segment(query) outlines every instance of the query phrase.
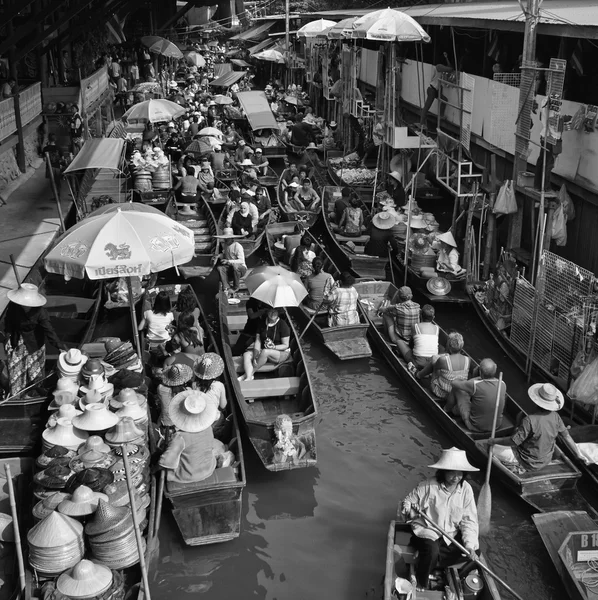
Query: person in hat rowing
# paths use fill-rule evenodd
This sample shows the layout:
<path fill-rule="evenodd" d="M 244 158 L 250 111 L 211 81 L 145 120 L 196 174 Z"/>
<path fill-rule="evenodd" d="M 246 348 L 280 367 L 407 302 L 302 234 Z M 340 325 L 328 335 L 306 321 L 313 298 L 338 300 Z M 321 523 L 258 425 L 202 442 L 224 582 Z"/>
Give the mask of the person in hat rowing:
<path fill-rule="evenodd" d="M 375 215 L 372 219 L 370 230 L 370 238 L 365 246 L 365 254 L 372 256 L 377 256 L 382 258 L 388 257 L 389 249 L 389 243 L 392 251 L 395 255 L 399 253 L 399 246 L 392 229 L 397 222 L 396 216 L 388 211 L 381 211 Z"/>
<path fill-rule="evenodd" d="M 580 452 L 558 413 L 564 404 L 563 394 L 554 385 L 547 383 L 538 383 L 531 386 L 528 390 L 528 395 L 537 407 L 532 413 L 525 415 L 510 438 L 492 438 L 487 442 L 494 445 L 494 456 L 514 472 L 519 473 L 530 471 L 537 471 L 548 465 L 552 460 L 558 436 L 563 441 L 574 455 L 582 462 L 588 461 Z"/>
<path fill-rule="evenodd" d="M 466 479 L 467 473 L 480 471 L 468 462 L 465 451 L 454 447 L 443 451 L 440 459 L 429 467 L 437 470 L 433 477 L 421 483 L 399 504 L 397 515 L 411 521 L 413 534 L 410 543 L 419 553 L 416 569 L 417 586 L 422 591 L 430 588 L 430 576 L 440 559 L 444 565 L 451 565 L 462 561 L 463 554 L 448 540 L 426 525 L 424 519 L 418 519 L 418 515 L 422 513 L 465 547 L 471 559 L 475 559 L 479 546 L 477 509 L 472 488 Z"/>
<path fill-rule="evenodd" d="M 234 234 L 232 228 L 225 228 L 222 234 L 217 236 L 222 242 L 224 247 L 222 253 L 217 257 L 215 267 L 219 275 L 224 290 L 227 291 L 232 283 L 232 293 L 238 291 L 240 279 L 247 271 L 245 260 L 245 256 L 243 248 L 237 240 L 244 236 Z"/>
<path fill-rule="evenodd" d="M 453 235 L 449 230 L 448 232 L 438 235 L 436 239 L 441 245 L 438 254 L 436 267 L 438 272 L 449 273 L 456 276 L 460 276 L 465 274 L 465 269 L 462 268 L 459 263 L 459 254 L 457 250 L 457 244 Z"/>

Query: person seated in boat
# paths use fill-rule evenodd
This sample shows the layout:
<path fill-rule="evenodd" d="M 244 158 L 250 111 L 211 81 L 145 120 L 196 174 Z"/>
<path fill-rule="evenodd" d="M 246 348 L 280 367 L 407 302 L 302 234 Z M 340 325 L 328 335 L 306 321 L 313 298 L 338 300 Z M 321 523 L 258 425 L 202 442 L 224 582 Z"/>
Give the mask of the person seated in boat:
<path fill-rule="evenodd" d="M 251 229 L 255 232 L 259 219 L 259 212 L 257 207 L 254 203 L 255 193 L 251 189 L 247 189 L 242 192 L 241 201 L 234 206 L 230 208 L 225 222 L 227 227 L 233 227 L 233 220 L 236 214 L 237 213 L 242 211 L 242 205 L 246 203 L 250 219 Z"/>
<path fill-rule="evenodd" d="M 450 231 L 437 236 L 436 240 L 442 244 L 438 252 L 436 268 L 438 272 L 451 274 L 455 276 L 460 276 L 464 275 L 466 271 L 459 264 L 459 254 L 457 250 L 457 245 L 453 235 Z"/>
<path fill-rule="evenodd" d="M 295 464 L 304 457 L 306 453 L 306 449 L 305 445 L 297 435 L 293 433 L 293 423 L 291 417 L 285 414 L 281 414 L 276 417 L 274 424 L 274 431 L 276 440 L 273 446 L 274 455 L 273 462 L 280 464 L 291 462 Z"/>
<path fill-rule="evenodd" d="M 249 152 L 250 149 L 243 138 L 240 138 L 239 140 L 233 156 L 232 156 L 231 160 L 235 166 L 239 167 L 244 161 L 250 158 L 251 151 Z"/>
<path fill-rule="evenodd" d="M 263 154 L 263 149 L 260 147 L 256 147 L 254 154 L 250 157 L 253 164 L 258 172 L 258 176 L 261 175 L 266 175 L 269 162 L 267 158 Z"/>
<path fill-rule="evenodd" d="M 295 177 L 294 180 L 287 187 L 284 191 L 283 202 L 283 209 L 287 212 L 296 212 L 305 211 L 306 208 L 297 195 L 297 192 L 299 189 L 298 177 Z"/>
<path fill-rule="evenodd" d="M 290 263 L 290 267 L 293 272 L 297 273 L 303 281 L 313 273 L 312 264 L 316 254 L 310 249 L 309 245 L 305 244 L 302 241 L 292 252 Z"/>
<path fill-rule="evenodd" d="M 252 222 L 252 218 L 249 207 L 249 203 L 244 201 L 240 205 L 239 209 L 233 212 L 231 218 L 231 227 L 235 235 L 247 236 L 251 236 L 253 232 Z"/>
<path fill-rule="evenodd" d="M 179 202 L 191 204 L 195 203 L 197 200 L 198 189 L 200 188 L 200 182 L 194 175 L 187 171 L 187 174 L 179 179 L 174 188 L 175 193 Z"/>
<path fill-rule="evenodd" d="M 365 229 L 363 212 L 361 206 L 361 202 L 359 198 L 353 197 L 350 201 L 350 205 L 345 209 L 338 226 L 339 233 L 344 236 L 353 237 L 359 237 Z"/>
<path fill-rule="evenodd" d="M 302 148 L 306 148 L 310 142 L 315 142 L 315 136 L 313 128 L 307 123 L 303 122 L 303 113 L 298 113 L 295 117 L 295 122 L 291 129 L 290 136 L 291 134 L 291 143 L 295 146 Z"/>
<path fill-rule="evenodd" d="M 532 412 L 524 416 L 513 434 L 510 438 L 491 438 L 488 443 L 494 445 L 494 456 L 515 473 L 532 472 L 537 471 L 550 464 L 552 460 L 556 446 L 556 441 L 559 436 L 573 454 L 582 462 L 587 463 L 587 459 L 582 455 L 569 433 L 558 412 L 564 405 L 564 396 L 554 385 L 547 383 L 538 383 L 531 386 L 528 390 L 528 395 L 537 408 Z"/>
<path fill-rule="evenodd" d="M 170 404 L 174 396 L 181 392 L 191 388 L 191 383 L 194 376 L 192 367 L 186 364 L 180 363 L 170 365 L 162 370 L 160 377 L 161 383 L 159 383 L 156 389 L 156 394 L 160 410 L 159 426 L 163 429 L 163 433 L 168 441 L 174 429 L 174 425 L 170 419 L 169 412 Z"/>
<path fill-rule="evenodd" d="M 152 309 L 145 310 L 141 321 L 138 326 L 139 331 L 147 330 L 146 336 L 151 348 L 160 345 L 171 339 L 171 335 L 170 330 L 174 320 L 170 297 L 167 291 L 159 291 L 155 298 Z"/>
<path fill-rule="evenodd" d="M 199 318 L 201 313 L 195 294 L 191 286 L 185 286 L 178 295 L 176 303 L 173 312 L 175 320 L 176 322 L 183 313 L 192 312 L 194 318 L 194 322 L 193 326 L 200 331 L 201 329 L 199 322 Z M 203 338 L 203 331 L 200 332 Z"/>
<path fill-rule="evenodd" d="M 254 373 L 268 363 L 280 364 L 288 360 L 290 353 L 290 327 L 280 316 L 278 309 L 270 307 L 266 314 L 266 318 L 259 323 L 254 342 L 243 355 L 244 374 L 239 377 L 239 381 L 250 381 L 254 379 Z"/>
<path fill-rule="evenodd" d="M 335 134 L 337 131 L 337 123 L 334 121 L 332 121 L 326 125 L 324 129 L 324 136 L 322 142 L 324 149 L 329 150 L 337 149 L 337 139 L 335 139 Z"/>
<path fill-rule="evenodd" d="M 395 203 L 395 206 L 400 208 L 406 205 L 406 193 L 402 182 L 401 173 L 394 171 L 389 174 L 386 190 Z"/>
<path fill-rule="evenodd" d="M 243 169 L 240 174 L 240 180 L 243 186 L 247 187 L 249 184 L 253 183 L 258 184 L 258 174 L 254 164 L 249 157 L 239 164 L 239 167 Z"/>
<path fill-rule="evenodd" d="M 215 179 L 209 163 L 206 162 L 201 165 L 201 170 L 198 176 L 199 185 L 199 189 L 202 194 L 209 196 L 213 195 L 215 184 Z"/>
<path fill-rule="evenodd" d="M 159 459 L 159 466 L 167 471 L 167 481 L 174 483 L 195 483 L 203 481 L 212 475 L 227 451 L 225 446 L 220 441 L 215 439 L 212 427 L 213 423 L 219 418 L 219 412 L 214 404 L 206 394 L 197 390 L 187 390 L 176 395 L 170 403 L 169 412 L 170 418 L 175 427 L 175 432 L 166 449 Z"/>
<path fill-rule="evenodd" d="M 197 168 L 194 160 L 192 156 L 186 155 L 179 160 L 178 165 L 178 169 L 181 177 L 188 175 L 195 177 L 197 172 Z"/>
<path fill-rule="evenodd" d="M 259 215 L 259 224 L 267 224 L 270 220 L 270 216 L 272 213 L 272 206 L 269 197 L 266 193 L 265 188 L 261 186 L 257 186 L 256 191 L 256 195 L 254 198 L 253 203 L 256 207 Z"/>
<path fill-rule="evenodd" d="M 430 388 L 433 394 L 438 398 L 443 400 L 448 399 L 445 411 L 450 414 L 456 404 L 454 397 L 453 388 L 457 388 L 457 384 L 464 384 L 469 377 L 470 365 L 470 359 L 461 352 L 464 346 L 463 336 L 457 332 L 452 332 L 447 336 L 446 347 L 446 353 L 433 357 L 432 361 L 417 373 L 416 377 L 421 380 L 431 375 Z"/>
<path fill-rule="evenodd" d="M 222 147 L 219 143 L 218 145 L 214 145 L 213 150 L 210 154 L 209 160 L 213 173 L 216 173 L 225 169 L 225 164 L 229 157 L 228 153 L 222 150 Z"/>
<path fill-rule="evenodd" d="M 177 360 L 177 355 L 176 353 L 165 360 L 164 365 L 167 366 L 176 362 L 193 365 L 198 356 L 201 356 L 205 351 L 203 339 L 204 335 L 202 328 L 195 325 L 195 318 L 192 311 L 180 314 L 176 322 L 177 323 L 175 332 L 172 337 L 173 348 L 179 348 L 179 353 L 184 355 Z"/>
<path fill-rule="evenodd" d="M 460 378 L 443 387 L 452 387 L 453 392 L 450 396 L 445 408 L 447 413 L 461 418 L 468 430 L 485 433 L 492 431 L 492 426 L 498 389 L 497 366 L 493 359 L 486 358 L 481 361 L 478 370 L 478 376 L 471 379 Z M 503 380 L 501 387 L 496 427 L 501 427 L 506 395 L 506 384 Z M 450 344 L 450 339 L 447 343 L 447 351 Z"/>
<path fill-rule="evenodd" d="M 313 189 L 311 180 L 306 177 L 302 182 L 300 187 L 294 196 L 307 208 L 305 209 L 311 212 L 316 212 L 320 204 L 320 198 L 316 191 Z"/>
<path fill-rule="evenodd" d="M 294 177 L 298 176 L 299 173 L 298 168 L 296 163 L 291 163 L 287 169 L 285 169 L 281 176 L 281 186 L 283 190 L 293 181 Z"/>
<path fill-rule="evenodd" d="M 245 261 L 245 254 L 242 245 L 236 240 L 245 236 L 234 234 L 232 228 L 225 228 L 222 234 L 215 237 L 222 239 L 223 251 L 216 259 L 215 267 L 219 275 L 224 291 L 229 290 L 229 279 L 232 284 L 232 293 L 236 292 L 239 288 L 240 278 L 246 273 L 247 269 Z"/>
<path fill-rule="evenodd" d="M 194 372 L 196 379 L 193 387 L 199 391 L 206 394 L 218 411 L 219 417 L 212 426 L 216 438 L 222 430 L 224 424 L 225 418 L 224 412 L 228 404 L 227 399 L 225 386 L 220 379 L 224 371 L 224 361 L 219 355 L 213 352 L 208 352 L 199 358 L 194 365 Z"/>
<path fill-rule="evenodd" d="M 382 258 L 388 258 L 389 254 L 389 244 L 390 250 L 396 256 L 399 252 L 399 245 L 394 234 L 393 228 L 397 222 L 395 217 L 391 212 L 385 211 L 381 211 L 375 215 L 372 219 L 369 231 L 370 238 L 366 244 L 364 250 L 365 254 Z"/>
<path fill-rule="evenodd" d="M 439 327 L 434 323 L 435 311 L 431 305 L 424 305 L 421 310 L 420 322 L 412 325 L 412 349 L 408 347 L 406 351 L 404 344 L 398 344 L 398 349 L 407 364 L 409 370 L 414 376 L 417 372 L 425 367 L 432 361 L 433 357 L 439 354 Z"/>
<path fill-rule="evenodd" d="M 407 286 L 401 286 L 397 293 L 399 301 L 397 304 L 391 304 L 381 307 L 378 312 L 383 318 L 385 333 L 389 340 L 398 347 L 401 346 L 401 351 L 407 353 L 410 347 L 412 341 L 413 331 L 413 325 L 420 322 L 420 305 L 412 300 L 413 296 L 411 288 Z"/>
<path fill-rule="evenodd" d="M 440 560 L 442 565 L 449 566 L 463 561 L 463 556 L 459 549 L 428 525 L 419 515 L 422 513 L 465 547 L 471 560 L 476 560 L 479 547 L 479 531 L 477 509 L 473 491 L 467 479 L 467 473 L 480 471 L 468 462 L 465 451 L 453 447 L 442 451 L 440 459 L 429 467 L 437 470 L 435 476 L 421 483 L 398 505 L 397 516 L 411 522 L 412 534 L 410 543 L 418 552 L 418 559 L 415 570 L 418 589 L 422 591 L 430 588 L 430 576 Z"/>
<path fill-rule="evenodd" d="M 355 279 L 349 272 L 345 271 L 340 274 L 340 276 L 337 287 L 332 290 L 328 298 L 328 323 L 329 327 L 343 326 L 359 324 L 359 314 L 357 310 L 357 305 L 359 301 L 359 295 L 354 286 Z"/>
<path fill-rule="evenodd" d="M 241 333 L 232 349 L 233 356 L 242 356 L 245 351 L 253 342 L 257 333 L 261 321 L 266 318 L 267 313 L 270 307 L 263 302 L 255 298 L 250 297 L 247 301 L 245 307 L 247 316 L 247 320 Z"/>
<path fill-rule="evenodd" d="M 308 172 L 307 167 L 303 166 L 299 167 L 298 177 L 298 181 L 300 186 L 302 185 L 304 180 L 309 177 L 308 176 Z"/>
<path fill-rule="evenodd" d="M 302 301 L 306 308 L 312 311 L 319 310 L 330 295 L 336 283 L 332 275 L 323 270 L 323 260 L 319 257 L 315 257 L 312 262 L 312 267 L 313 273 L 306 278 L 304 283 L 309 295 Z"/>
<path fill-rule="evenodd" d="M 242 139 L 240 135 L 234 128 L 232 124 L 228 124 L 225 129 L 223 147 L 228 150 L 232 150 L 236 148 L 239 141 Z"/>
<path fill-rule="evenodd" d="M 133 294 L 133 300 L 135 304 L 142 296 L 144 291 L 140 277 L 134 277 L 128 278 L 123 277 L 105 281 L 104 288 L 107 298 L 107 302 L 118 304 L 129 305 L 129 295 L 127 279 L 130 279 L 131 286 Z"/>
<path fill-rule="evenodd" d="M 333 217 L 336 223 L 340 223 L 346 209 L 351 206 L 351 202 L 352 192 L 351 188 L 344 186 L 341 191 L 341 197 L 336 200 L 334 206 L 334 213 L 331 214 L 331 218 Z"/>

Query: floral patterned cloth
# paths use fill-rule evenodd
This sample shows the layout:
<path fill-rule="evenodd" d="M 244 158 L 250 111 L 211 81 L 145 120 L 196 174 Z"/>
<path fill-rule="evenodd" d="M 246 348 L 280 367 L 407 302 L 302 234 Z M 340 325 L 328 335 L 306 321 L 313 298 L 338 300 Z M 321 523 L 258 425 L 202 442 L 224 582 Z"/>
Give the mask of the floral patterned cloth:
<path fill-rule="evenodd" d="M 27 350 L 24 342 L 22 336 L 19 336 L 16 347 L 12 346 L 10 339 L 6 343 L 6 351 L 8 359 L 8 369 L 10 384 L 10 395 L 16 395 L 44 376 L 46 354 L 44 344 L 37 351 L 30 353 Z"/>

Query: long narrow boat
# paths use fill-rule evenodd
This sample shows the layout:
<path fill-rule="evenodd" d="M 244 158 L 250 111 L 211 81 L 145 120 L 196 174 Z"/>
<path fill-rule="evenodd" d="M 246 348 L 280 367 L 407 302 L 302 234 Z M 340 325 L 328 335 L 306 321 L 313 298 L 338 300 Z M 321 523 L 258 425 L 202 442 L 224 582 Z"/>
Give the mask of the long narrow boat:
<path fill-rule="evenodd" d="M 265 174 L 258 173 L 258 181 L 261 186 L 271 188 L 276 187 L 278 183 L 278 176 L 275 170 L 271 166 L 267 166 Z"/>
<path fill-rule="evenodd" d="M 229 378 L 225 377 L 224 382 L 228 399 L 226 427 L 219 439 L 234 452 L 236 459 L 234 465 L 218 469 L 206 480 L 194 484 L 166 483 L 165 494 L 172 506 L 172 512 L 185 543 L 190 546 L 204 545 L 232 540 L 239 536 L 241 527 L 242 499 L 242 491 L 246 484 L 246 479 L 242 444 L 233 397 L 232 389 Z M 146 292 L 145 305 L 151 306 L 155 297 L 160 290 L 169 293 L 173 306 L 178 296 L 189 285 L 183 284 L 176 285 L 161 285 Z M 199 322 L 205 334 L 205 352 L 219 352 L 210 326 L 201 311 Z"/>
<path fill-rule="evenodd" d="M 382 318 L 378 316 L 378 309 L 385 300 L 393 304 L 398 297 L 398 289 L 390 282 L 360 282 L 355 285 L 363 302 L 367 302 L 369 309 L 367 314 L 371 324 L 370 331 L 372 341 L 391 367 L 408 386 L 421 407 L 425 408 L 458 446 L 466 450 L 470 459 L 481 468 L 487 464 L 489 434 L 470 432 L 460 420 L 447 414 L 435 396 L 421 385 L 420 381 L 410 373 L 405 362 L 389 344 L 383 333 Z M 581 473 L 567 456 L 557 446 L 552 461 L 548 466 L 536 472 L 527 472 L 519 476 L 508 469 L 495 458 L 493 462 L 493 474 L 501 480 L 507 487 L 535 509 L 542 512 L 568 508 L 584 509 L 598 515 L 576 488 Z M 517 415 L 524 411 L 511 396 L 507 395 L 502 424 L 495 437 L 504 437 L 512 434 Z M 446 338 L 446 334 L 441 330 L 441 345 Z M 475 361 L 470 357 L 472 365 L 476 365 Z"/>
<path fill-rule="evenodd" d="M 323 220 L 325 225 L 324 231 L 327 237 L 329 254 L 340 270 L 351 270 L 356 277 L 365 277 L 383 280 L 386 276 L 386 270 L 388 263 L 388 257 L 369 256 L 365 254 L 365 247 L 371 236 L 366 235 L 352 237 L 344 236 L 334 231 L 329 215 L 334 212 L 334 202 L 340 197 L 341 191 L 340 187 L 334 186 L 327 186 L 322 191 L 321 195 Z M 362 200 L 361 205 L 365 222 L 369 224 L 371 220 L 371 214 L 368 206 Z"/>
<path fill-rule="evenodd" d="M 588 600 L 595 599 L 597 595 L 595 590 L 597 574 L 593 565 L 598 552 L 598 528 L 595 521 L 584 511 L 557 511 L 548 513 L 532 515 L 533 520 L 557 572 L 571 600 Z"/>
<path fill-rule="evenodd" d="M 413 558 L 416 553 L 415 549 L 409 544 L 412 534 L 411 527 L 406 523 L 391 521 L 388 531 L 386 557 L 383 600 L 396 600 L 395 583 L 397 576 L 411 583 L 414 574 L 414 562 Z M 478 570 L 477 574 L 471 573 L 470 578 L 476 578 L 476 585 L 479 589 L 478 595 L 464 596 L 463 591 L 463 585 L 456 567 L 449 567 L 444 570 L 444 583 L 457 598 L 474 598 L 478 600 L 500 600 L 501 596 L 493 579 L 482 570 Z M 417 600 L 436 600 L 446 597 L 443 589 L 439 591 L 417 591 Z M 486 565 L 485 559 L 482 554 L 479 561 Z"/>
<path fill-rule="evenodd" d="M 247 321 L 245 304 L 248 299 L 247 295 L 240 295 L 240 304 L 229 304 L 226 294 L 220 292 L 218 300 L 221 346 L 225 363 L 248 436 L 263 464 L 269 471 L 279 471 L 314 466 L 317 460 L 315 423 L 317 418 L 317 405 L 302 349 L 297 340 L 297 334 L 286 310 L 280 317 L 286 319 L 291 329 L 291 355 L 289 360 L 279 365 L 268 364 L 257 372 L 253 381 L 239 382 L 237 377 L 243 372 L 242 356 L 233 356 L 232 347 Z M 274 446 L 276 439 L 274 428 L 276 417 L 285 414 L 292 419 L 294 432 L 305 446 L 305 454 L 300 460 L 277 462 L 274 456 Z"/>
<path fill-rule="evenodd" d="M 312 320 L 313 314 L 303 306 L 290 310 L 304 328 L 311 321 L 310 330 L 339 360 L 346 360 L 369 357 L 373 354 L 367 339 L 369 324 L 360 303 L 358 309 L 360 317 L 360 324 L 334 327 L 329 327 L 327 323 L 327 311 L 323 310 Z M 272 264 L 288 268 L 283 259 L 284 253 L 283 236 L 293 234 L 295 227 L 294 223 L 276 223 L 268 226 L 266 234 L 267 245 Z M 316 254 L 324 261 L 324 271 L 333 275 L 338 275 L 338 270 L 324 249 L 319 243 L 317 239 L 313 238 L 316 245 Z"/>
<path fill-rule="evenodd" d="M 317 220 L 321 212 L 320 208 L 316 211 L 287 211 L 284 206 L 284 190 L 282 184 L 283 178 L 285 171 L 283 170 L 276 187 L 276 194 L 277 204 L 282 220 L 285 221 L 301 222 L 306 228 L 312 227 Z M 316 182 L 314 180 L 314 188 L 317 193 L 321 194 Z"/>

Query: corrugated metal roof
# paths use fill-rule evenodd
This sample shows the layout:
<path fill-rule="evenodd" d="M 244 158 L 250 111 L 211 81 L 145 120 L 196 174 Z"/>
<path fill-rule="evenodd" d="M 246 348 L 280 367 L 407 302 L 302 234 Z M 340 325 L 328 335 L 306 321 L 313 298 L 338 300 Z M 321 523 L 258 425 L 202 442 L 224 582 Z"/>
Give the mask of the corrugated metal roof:
<path fill-rule="evenodd" d="M 245 68 L 251 67 L 251 65 L 244 60 L 242 59 L 231 59 L 231 63 L 235 65 L 235 66 L 239 66 Z"/>
<path fill-rule="evenodd" d="M 261 39 L 268 30 L 274 25 L 275 21 L 271 21 L 254 26 L 245 31 L 230 38 L 231 41 L 246 41 L 257 40 Z"/>
<path fill-rule="evenodd" d="M 275 40 L 271 39 L 267 39 L 248 49 L 248 51 L 250 56 L 256 54 L 256 53 L 273 45 Z"/>
<path fill-rule="evenodd" d="M 244 71 L 230 71 L 224 75 L 214 80 L 209 83 L 210 86 L 221 87 L 229 87 L 245 76 L 246 72 Z"/>

